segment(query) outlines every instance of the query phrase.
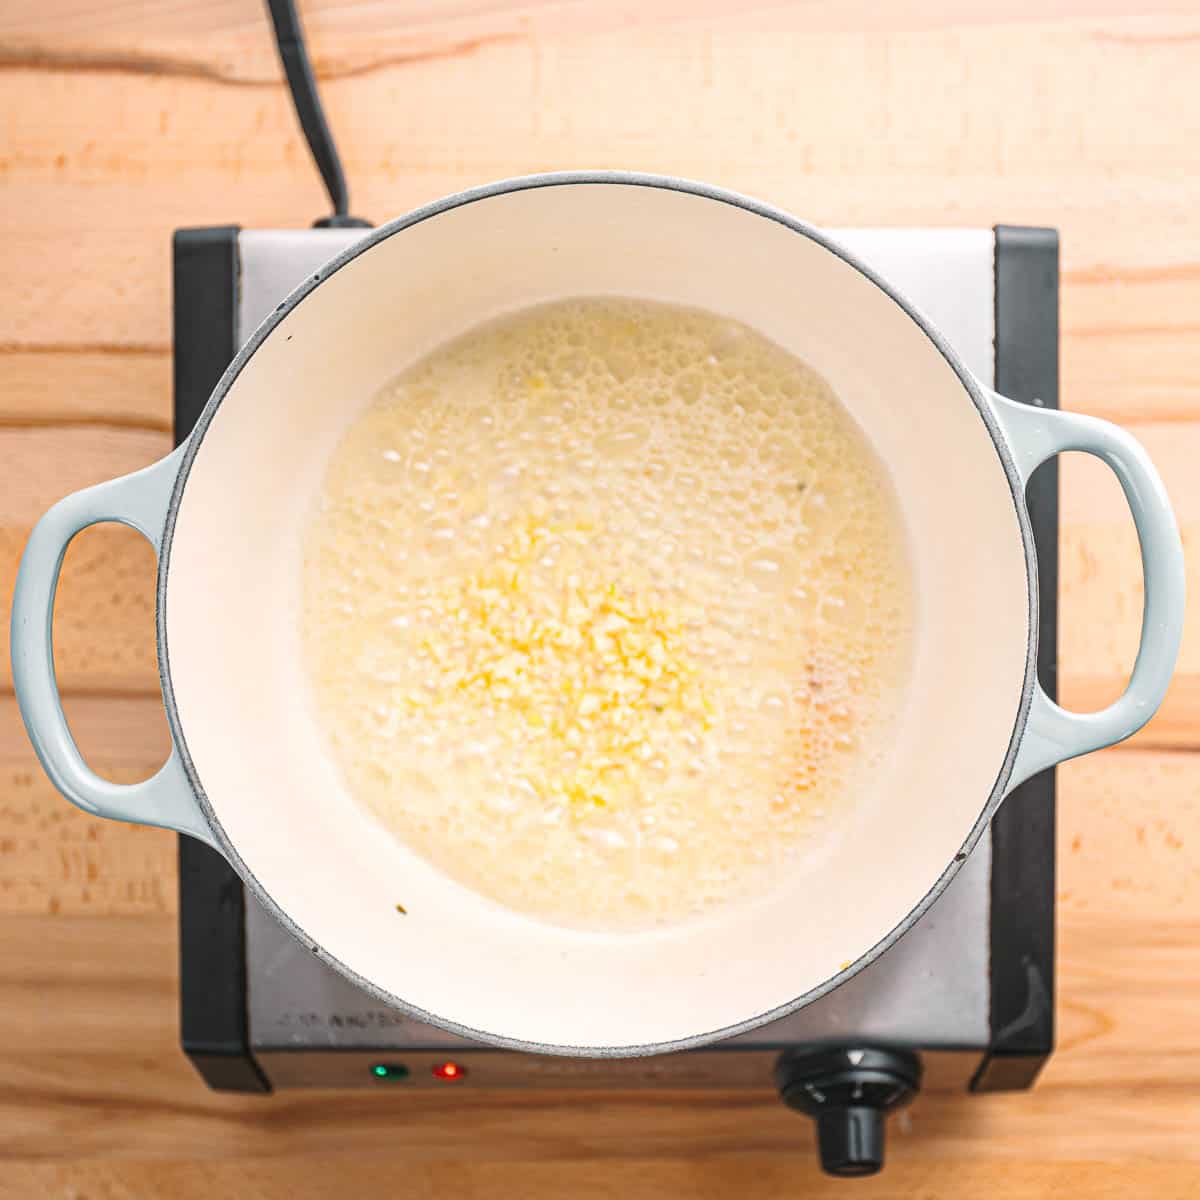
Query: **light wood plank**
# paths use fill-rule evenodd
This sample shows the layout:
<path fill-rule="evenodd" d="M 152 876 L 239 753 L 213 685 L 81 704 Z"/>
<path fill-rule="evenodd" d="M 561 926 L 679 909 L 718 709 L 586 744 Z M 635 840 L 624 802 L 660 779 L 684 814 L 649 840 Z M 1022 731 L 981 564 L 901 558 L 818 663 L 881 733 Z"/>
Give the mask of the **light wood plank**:
<path fill-rule="evenodd" d="M 54 501 L 72 492 L 150 464 L 171 451 L 170 438 L 165 432 L 120 428 L 60 428 L 34 427 L 0 428 L 0 459 L 5 465 L 5 486 L 2 499 L 4 528 L 30 527 Z"/>
<path fill-rule="evenodd" d="M 101 774 L 110 768 L 147 771 L 164 760 L 169 750 L 169 734 L 160 696 L 100 697 L 76 694 L 65 698 L 64 706 L 72 732 L 84 758 Z M 0 766 L 15 769 L 27 766 L 32 770 L 36 764 L 13 695 L 0 696 Z"/>
<path fill-rule="evenodd" d="M 1195 344 L 1195 330 L 1152 325 L 1144 329 L 1124 328 L 1110 337 L 1098 338 L 1068 330 L 1061 343 L 1061 368 L 1065 394 L 1072 408 L 1124 423 L 1140 420 L 1162 422 L 1191 420 L 1200 410 L 1200 360 L 1186 348 Z M 1120 285 L 1099 287 L 1103 301 L 1112 306 Z M 1068 281 L 1064 286 L 1067 297 L 1073 300 L 1073 291 L 1079 286 Z"/>
<path fill-rule="evenodd" d="M 1148 940 L 1153 941 L 1153 928 L 1167 922 L 1200 920 L 1200 754 L 1109 750 L 1069 762 L 1059 768 L 1057 903 L 1064 929 L 1068 919 L 1144 921 Z M 1131 946 L 1131 965 L 1139 955 Z"/>
<path fill-rule="evenodd" d="M 485 26 L 535 29 L 539 32 L 566 31 L 581 34 L 623 26 L 631 13 L 665 24 L 684 18 L 707 21 L 728 13 L 722 0 L 657 0 L 651 9 L 621 0 L 581 11 L 569 0 L 450 0 L 419 0 L 394 12 L 355 0 L 308 0 L 304 8 L 307 29 L 318 42 L 363 36 L 403 38 L 416 31 L 455 27 L 476 31 Z M 1193 14 L 1188 0 L 1161 0 L 1139 5 L 1126 0 L 1057 0 L 1052 9 L 1037 0 L 1010 0 L 982 7 L 964 5 L 955 0 L 913 0 L 902 8 L 880 9 L 869 0 L 815 0 L 800 7 L 781 5 L 774 0 L 748 0 L 739 13 L 757 26 L 802 29 L 810 34 L 868 29 L 880 32 L 1041 23 L 1054 25 L 1153 14 L 1144 24 L 1172 14 Z M 61 0 L 52 8 L 35 0 L 10 0 L 0 21 L 0 38 L 10 42 L 21 38 L 65 40 L 82 37 L 92 44 L 136 35 L 141 41 L 159 35 L 227 37 L 260 28 L 261 17 L 246 10 L 239 0 L 198 0 L 172 7 L 150 30 L 136 5 L 105 3 L 101 0 Z"/>
<path fill-rule="evenodd" d="M 0 697 L 0 912 L 80 915 L 173 914 L 176 910 L 176 837 L 166 831 L 98 819 L 78 810 L 59 795 L 44 774 L 28 742 L 13 697 Z M 103 777 L 124 783 L 147 777 L 166 759 L 170 741 L 160 699 L 73 697 L 66 704 L 68 719 L 84 759 Z"/>
<path fill-rule="evenodd" d="M 106 524 L 83 531 L 71 544 L 65 560 L 55 606 L 54 642 L 59 684 L 62 691 L 89 694 L 151 694 L 158 686 L 154 625 L 156 564 L 153 549 L 138 533 L 124 527 Z M 12 692 L 9 640 L 10 603 L 21 554 L 28 536 L 28 528 L 0 528 L 0 655 L 0 691 Z"/>
<path fill-rule="evenodd" d="M 0 346 L 0 425 L 40 428 L 79 425 L 171 431 L 171 360 L 165 348 L 129 348 L 101 344 L 39 349 Z"/>
<path fill-rule="evenodd" d="M 178 1200 L 209 1200 L 214 1195 L 235 1195 L 243 1200 L 285 1196 L 290 1200 L 324 1200 L 334 1193 L 399 1195 L 408 1200 L 492 1200 L 497 1196 L 536 1200 L 559 1200 L 567 1196 L 590 1200 L 661 1200 L 666 1196 L 703 1200 L 735 1195 L 744 1200 L 772 1200 L 798 1193 L 811 1200 L 844 1200 L 848 1186 L 867 1200 L 924 1200 L 945 1194 L 960 1200 L 993 1200 L 997 1195 L 996 1165 L 971 1158 L 911 1162 L 896 1151 L 885 1175 L 851 1184 L 818 1175 L 804 1145 L 791 1154 L 694 1155 L 683 1161 L 637 1160 L 599 1163 L 586 1158 L 549 1161 L 411 1163 L 385 1153 L 283 1161 L 113 1163 L 95 1159 L 68 1166 L 24 1163 L 0 1166 L 0 1199 L 23 1200 L 31 1196 L 117 1200 L 170 1196 Z M 1004 1200 L 1039 1200 L 1065 1194 L 1099 1199 L 1151 1195 L 1157 1200 L 1191 1200 L 1200 1190 L 1200 1167 L 1193 1164 L 1063 1162 L 1005 1167 Z"/>
<path fill-rule="evenodd" d="M 60 687 L 65 691 L 150 693 L 157 685 L 154 630 L 156 560 L 151 546 L 134 530 L 106 524 L 82 531 L 68 549 L 56 600 L 54 636 Z M 0 689 L 11 690 L 9 627 L 11 598 L 21 554 L 33 524 L 54 502 L 73 491 L 146 466 L 170 451 L 170 436 L 158 431 L 97 426 L 88 428 L 0 428 L 0 462 L 6 464 L 5 488 L 0 503 Z"/>
<path fill-rule="evenodd" d="M 1059 680 L 1063 704 L 1081 710 L 1095 709 L 1114 700 L 1123 688 L 1136 655 L 1141 619 L 1143 592 L 1137 538 L 1123 493 L 1110 470 L 1094 458 L 1074 453 L 1060 458 L 1061 482 Z M 1200 543 L 1200 479 L 1193 468 L 1200 451 L 1200 421 L 1183 423 L 1135 423 L 1129 427 L 1147 449 L 1166 484 L 1183 535 L 1189 598 L 1180 661 L 1166 706 L 1133 744 L 1151 747 L 1197 747 L 1200 714 L 1200 565 L 1187 548 Z"/>
<path fill-rule="evenodd" d="M 5 1016 L 0 1031 L 0 1055 L 19 1072 L 22 1057 L 34 1062 L 42 1055 L 106 1059 L 112 1081 L 119 1077 L 124 1059 L 130 1072 L 140 1070 L 138 1060 L 148 1055 L 169 1063 L 179 1054 L 177 1032 L 177 937 L 175 916 L 0 916 L 5 938 L 0 956 L 0 1008 Z M 14 1157 L 19 1142 L 13 1139 L 3 1157 Z M 80 1072 L 80 1086 L 87 1086 L 87 1072 Z"/>

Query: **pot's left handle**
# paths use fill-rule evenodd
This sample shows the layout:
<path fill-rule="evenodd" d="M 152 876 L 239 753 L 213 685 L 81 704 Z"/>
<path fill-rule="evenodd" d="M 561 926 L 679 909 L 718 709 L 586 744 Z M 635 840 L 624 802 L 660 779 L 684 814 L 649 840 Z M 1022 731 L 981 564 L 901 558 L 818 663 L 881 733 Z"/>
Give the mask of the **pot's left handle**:
<path fill-rule="evenodd" d="M 166 763 L 149 779 L 130 785 L 115 784 L 96 775 L 84 762 L 67 724 L 57 685 L 53 654 L 52 630 L 54 601 L 63 559 L 71 539 L 86 527 L 103 522 L 119 522 L 138 530 L 159 552 L 168 504 L 181 461 L 182 447 L 159 462 L 138 472 L 74 493 L 54 505 L 35 526 L 22 556 L 13 599 L 11 626 L 11 657 L 16 697 L 32 744 L 50 779 L 66 798 L 93 815 L 179 830 L 213 844 L 214 838 L 203 816 L 174 744 Z"/>
<path fill-rule="evenodd" d="M 1089 713 L 1070 712 L 1053 701 L 1040 686 L 1035 686 L 1028 720 L 1009 782 L 1010 789 L 1045 768 L 1128 738 L 1149 721 L 1164 700 L 1178 655 L 1185 617 L 1185 567 L 1180 535 L 1165 487 L 1142 446 L 1119 426 L 1088 416 L 1022 404 L 992 393 L 993 408 L 1005 432 L 1022 479 L 1025 483 L 1040 464 L 1057 454 L 1070 451 L 1086 452 L 1102 460 L 1118 477 L 1134 520 L 1141 552 L 1144 599 L 1140 643 L 1132 673 L 1124 693 L 1108 707 Z"/>

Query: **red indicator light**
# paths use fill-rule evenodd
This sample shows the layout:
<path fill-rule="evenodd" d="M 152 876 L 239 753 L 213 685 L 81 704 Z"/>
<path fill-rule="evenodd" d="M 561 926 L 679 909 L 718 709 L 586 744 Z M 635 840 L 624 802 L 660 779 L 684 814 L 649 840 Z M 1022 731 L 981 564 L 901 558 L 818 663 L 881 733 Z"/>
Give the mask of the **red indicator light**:
<path fill-rule="evenodd" d="M 458 1081 L 466 1075 L 466 1068 L 452 1060 L 436 1064 L 432 1069 L 432 1073 L 436 1078 L 447 1081 Z"/>

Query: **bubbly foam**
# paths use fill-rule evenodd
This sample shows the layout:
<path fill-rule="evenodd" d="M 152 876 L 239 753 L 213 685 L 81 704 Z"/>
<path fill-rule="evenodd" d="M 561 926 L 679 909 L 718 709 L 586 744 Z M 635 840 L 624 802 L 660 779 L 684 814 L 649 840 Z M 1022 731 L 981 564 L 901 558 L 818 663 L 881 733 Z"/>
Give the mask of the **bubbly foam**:
<path fill-rule="evenodd" d="M 533 308 L 478 328 L 431 354 L 384 388 L 348 430 L 331 461 L 305 543 L 303 641 L 318 714 L 349 790 L 390 832 L 463 884 L 526 914 L 568 925 L 626 930 L 677 920 L 767 889 L 847 816 L 887 747 L 912 658 L 913 587 L 898 510 L 883 468 L 826 383 L 806 365 L 741 324 L 704 312 L 632 300 L 580 299 Z"/>

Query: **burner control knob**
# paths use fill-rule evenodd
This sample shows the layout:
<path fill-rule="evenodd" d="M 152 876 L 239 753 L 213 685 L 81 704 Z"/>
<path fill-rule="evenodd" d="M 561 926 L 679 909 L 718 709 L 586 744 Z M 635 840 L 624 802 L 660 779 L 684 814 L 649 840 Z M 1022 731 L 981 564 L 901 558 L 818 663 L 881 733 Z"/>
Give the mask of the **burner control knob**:
<path fill-rule="evenodd" d="M 921 1078 L 920 1059 L 910 1051 L 886 1048 L 815 1046 L 790 1049 L 779 1058 L 775 1072 L 776 1083 L 784 1103 L 816 1120 L 821 1165 L 827 1173 L 837 1176 L 866 1176 L 880 1171 L 884 1156 L 884 1124 L 886 1115 L 908 1103 L 919 1089 Z"/>

